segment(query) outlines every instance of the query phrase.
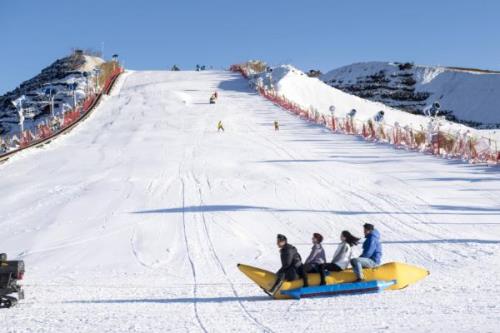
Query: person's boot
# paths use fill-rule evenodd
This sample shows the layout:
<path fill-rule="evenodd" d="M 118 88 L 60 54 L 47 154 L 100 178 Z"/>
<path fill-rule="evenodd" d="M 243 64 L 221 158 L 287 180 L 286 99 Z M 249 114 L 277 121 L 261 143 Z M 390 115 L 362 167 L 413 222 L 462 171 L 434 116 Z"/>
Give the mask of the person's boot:
<path fill-rule="evenodd" d="M 307 272 L 308 270 L 304 267 L 303 266 L 300 272 L 302 276 L 303 282 L 303 287 L 305 288 L 309 286 L 308 281 L 308 277 Z"/>
<path fill-rule="evenodd" d="M 303 287 L 305 288 L 309 286 L 308 281 L 307 273 L 305 273 L 303 277 Z"/>
<path fill-rule="evenodd" d="M 274 295 L 281 287 L 284 281 L 278 278 L 274 284 L 268 291 L 269 294 Z"/>
<path fill-rule="evenodd" d="M 320 285 L 326 285 L 325 278 L 325 265 L 323 264 L 319 266 L 320 281 Z"/>
<path fill-rule="evenodd" d="M 365 281 L 364 277 L 360 274 L 361 275 L 357 275 L 356 278 L 355 282 L 365 282 Z"/>

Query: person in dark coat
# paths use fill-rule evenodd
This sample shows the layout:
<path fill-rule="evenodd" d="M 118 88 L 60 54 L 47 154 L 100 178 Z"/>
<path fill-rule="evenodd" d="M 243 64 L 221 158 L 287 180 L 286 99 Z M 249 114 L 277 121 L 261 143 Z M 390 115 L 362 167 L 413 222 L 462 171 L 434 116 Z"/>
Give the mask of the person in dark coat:
<path fill-rule="evenodd" d="M 296 248 L 292 245 L 288 244 L 286 236 L 279 234 L 277 236 L 277 244 L 280 249 L 281 267 L 276 273 L 277 278 L 273 286 L 269 291 L 270 294 L 274 294 L 281 286 L 284 281 L 290 281 L 295 280 L 299 278 L 303 278 L 305 275 L 301 257 Z"/>
<path fill-rule="evenodd" d="M 380 233 L 376 230 L 372 224 L 367 223 L 363 226 L 364 228 L 365 240 L 363 244 L 363 251 L 360 257 L 358 258 L 351 259 L 351 263 L 353 270 L 356 275 L 357 279 L 356 281 L 363 281 L 363 268 L 373 268 L 381 264 L 382 248 L 380 240 Z"/>

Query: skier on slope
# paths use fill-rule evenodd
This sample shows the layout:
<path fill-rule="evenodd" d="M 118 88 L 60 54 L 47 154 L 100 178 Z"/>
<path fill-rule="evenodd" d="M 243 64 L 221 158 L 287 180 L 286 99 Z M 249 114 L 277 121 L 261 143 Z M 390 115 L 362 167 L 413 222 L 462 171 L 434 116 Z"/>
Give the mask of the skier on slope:
<path fill-rule="evenodd" d="M 223 133 L 225 130 L 224 128 L 221 120 L 220 119 L 217 125 L 217 130 L 219 133 L 222 129 Z"/>
<path fill-rule="evenodd" d="M 211 104 L 215 104 L 217 98 L 215 94 L 212 94 L 209 100 L 210 105 Z"/>
<path fill-rule="evenodd" d="M 318 233 L 314 233 L 312 239 L 313 246 L 309 255 L 306 260 L 304 264 L 304 268 L 303 281 L 304 287 L 308 287 L 308 282 L 307 273 L 320 273 L 321 279 L 321 285 L 325 285 L 325 279 L 324 268 L 326 261 L 325 252 L 321 244 L 323 240 L 323 236 Z"/>
<path fill-rule="evenodd" d="M 281 286 L 284 281 L 291 281 L 296 279 L 305 275 L 301 257 L 296 248 L 292 245 L 288 244 L 286 236 L 279 234 L 277 236 L 277 245 L 280 249 L 280 256 L 282 265 L 280 269 L 276 273 L 277 278 L 274 284 L 268 291 L 270 294 L 274 294 Z"/>
<path fill-rule="evenodd" d="M 274 127 L 275 131 L 279 131 L 279 124 L 277 120 L 275 120 L 274 123 Z"/>
<path fill-rule="evenodd" d="M 364 228 L 365 240 L 363 244 L 363 251 L 360 257 L 358 258 L 351 259 L 351 264 L 354 272 L 357 278 L 356 282 L 363 281 L 363 268 L 373 268 L 378 266 L 381 262 L 382 252 L 382 248 L 380 240 L 380 233 L 376 230 L 372 224 L 367 223 L 362 227 Z"/>

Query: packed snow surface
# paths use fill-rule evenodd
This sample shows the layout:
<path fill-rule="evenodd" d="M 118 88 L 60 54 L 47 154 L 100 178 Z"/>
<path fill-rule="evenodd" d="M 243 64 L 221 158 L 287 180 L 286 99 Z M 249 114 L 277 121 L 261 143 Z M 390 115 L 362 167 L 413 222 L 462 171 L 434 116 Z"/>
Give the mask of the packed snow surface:
<path fill-rule="evenodd" d="M 42 148 L 23 152 L 0 166 L 0 228 L 1 250 L 26 261 L 26 299 L 18 307 L 0 311 L 0 332 L 365 332 L 498 332 L 500 288 L 500 176 L 497 169 L 454 162 L 363 141 L 355 137 L 331 134 L 327 129 L 306 122 L 282 110 L 254 93 L 240 76 L 224 72 L 157 72 L 130 72 L 121 77 L 111 96 L 102 103 L 91 117 L 67 135 Z M 236 269 L 239 262 L 274 270 L 280 265 L 274 235 L 283 232 L 305 257 L 309 252 L 312 232 L 323 233 L 328 258 L 332 256 L 341 231 L 346 229 L 361 237 L 363 223 L 371 221 L 382 233 L 384 261 L 400 261 L 427 268 L 432 275 L 407 289 L 376 294 L 283 301 L 271 300 Z M 220 92 L 217 105 L 207 104 L 213 90 Z M 224 123 L 225 133 L 215 131 L 218 120 Z M 273 131 L 273 120 L 279 120 L 281 131 Z"/>

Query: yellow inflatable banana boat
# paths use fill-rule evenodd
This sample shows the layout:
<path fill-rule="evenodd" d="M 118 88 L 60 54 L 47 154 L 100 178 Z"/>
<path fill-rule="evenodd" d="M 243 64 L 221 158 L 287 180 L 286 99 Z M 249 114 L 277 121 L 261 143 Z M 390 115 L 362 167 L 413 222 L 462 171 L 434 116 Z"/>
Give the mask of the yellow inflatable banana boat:
<path fill-rule="evenodd" d="M 381 265 L 375 268 L 369 268 L 363 269 L 363 272 L 365 281 L 391 281 L 391 284 L 386 289 L 395 290 L 404 288 L 428 276 L 430 272 L 422 268 L 402 263 L 392 262 Z M 239 270 L 264 290 L 270 289 L 276 280 L 276 276 L 274 273 L 255 267 L 242 264 L 238 264 Z M 331 272 L 325 279 L 326 285 L 346 284 L 356 280 L 355 275 L 351 269 L 340 272 Z M 277 292 L 272 296 L 276 299 L 282 299 L 293 298 L 288 294 L 282 294 L 281 291 L 294 290 L 302 288 L 304 282 L 300 279 L 292 281 L 285 281 Z M 317 286 L 320 282 L 320 276 L 316 273 L 310 273 L 308 276 L 309 286 Z"/>

